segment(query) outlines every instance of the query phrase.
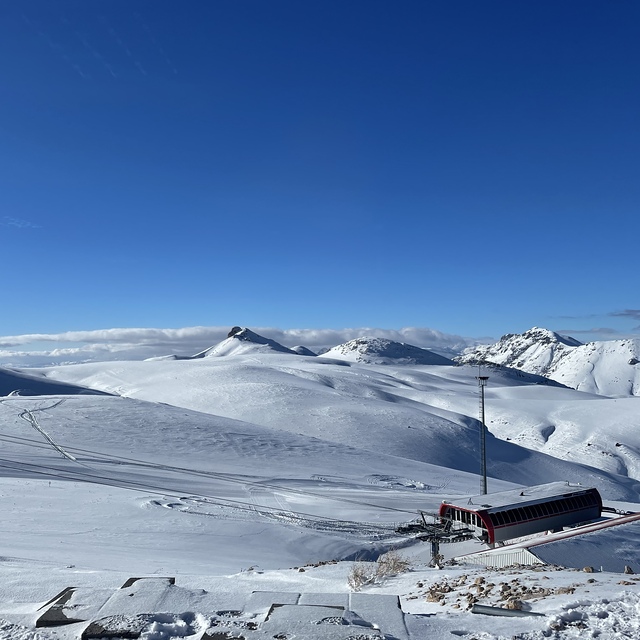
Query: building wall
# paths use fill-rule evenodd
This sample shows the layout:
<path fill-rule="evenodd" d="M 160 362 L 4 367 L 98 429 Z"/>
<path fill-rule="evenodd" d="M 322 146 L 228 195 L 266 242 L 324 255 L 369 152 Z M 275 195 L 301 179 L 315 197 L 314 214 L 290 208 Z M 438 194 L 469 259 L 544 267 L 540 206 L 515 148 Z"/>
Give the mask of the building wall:
<path fill-rule="evenodd" d="M 478 565 L 499 568 L 503 568 L 518 564 L 526 566 L 540 564 L 546 564 L 527 549 L 523 549 L 505 550 L 497 549 L 492 551 L 482 552 L 467 556 L 459 556 L 454 559 L 461 563 Z"/>

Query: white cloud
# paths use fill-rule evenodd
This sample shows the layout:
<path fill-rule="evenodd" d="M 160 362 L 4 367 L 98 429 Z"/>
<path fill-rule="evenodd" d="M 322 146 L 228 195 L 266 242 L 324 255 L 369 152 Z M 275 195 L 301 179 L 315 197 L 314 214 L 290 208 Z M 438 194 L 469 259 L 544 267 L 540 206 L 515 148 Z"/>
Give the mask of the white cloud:
<path fill-rule="evenodd" d="M 303 345 L 313 350 L 332 347 L 352 339 L 364 336 L 383 338 L 406 343 L 425 348 L 443 351 L 450 353 L 455 352 L 471 344 L 476 344 L 475 340 L 455 335 L 443 333 L 433 329 L 412 327 L 397 329 L 366 328 L 322 329 L 295 329 L 283 330 L 270 328 L 258 329 L 257 331 L 287 346 Z"/>
<path fill-rule="evenodd" d="M 119 328 L 44 334 L 28 334 L 0 337 L 0 346 L 7 347 L 28 344 L 34 342 L 74 342 L 97 343 L 123 343 L 147 345 L 152 344 L 164 344 L 174 342 L 181 342 L 188 339 L 204 339 L 224 334 L 224 338 L 229 329 L 212 327 L 191 327 L 178 329 L 136 328 Z"/>
<path fill-rule="evenodd" d="M 22 229 L 27 228 L 40 228 L 39 225 L 33 223 L 24 219 L 16 218 L 8 216 L 4 216 L 0 222 L 2 226 Z"/>
<path fill-rule="evenodd" d="M 28 334 L 0 337 L 0 364 L 7 366 L 41 366 L 70 363 L 121 360 L 136 360 L 169 354 L 192 355 L 225 339 L 231 327 L 209 327 L 197 326 L 174 329 L 144 328 L 121 328 L 42 334 Z M 290 347 L 302 345 L 316 352 L 327 349 L 357 337 L 368 336 L 386 338 L 433 350 L 444 355 L 452 355 L 479 341 L 426 328 L 410 327 L 397 330 L 374 328 L 316 329 L 282 329 L 266 327 L 250 327 L 253 331 Z M 38 342 L 47 344 L 47 348 L 37 349 Z"/>

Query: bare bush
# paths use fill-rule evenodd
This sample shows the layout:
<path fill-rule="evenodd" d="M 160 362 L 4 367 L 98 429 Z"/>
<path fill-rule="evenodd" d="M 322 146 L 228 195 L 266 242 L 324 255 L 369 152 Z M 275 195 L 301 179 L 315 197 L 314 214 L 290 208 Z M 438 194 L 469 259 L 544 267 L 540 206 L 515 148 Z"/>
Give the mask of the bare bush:
<path fill-rule="evenodd" d="M 376 577 L 376 572 L 372 563 L 358 562 L 353 565 L 348 577 L 347 581 L 349 588 L 353 591 L 359 591 L 362 586 L 373 583 Z"/>
<path fill-rule="evenodd" d="M 392 549 L 378 558 L 376 569 L 376 578 L 379 580 L 406 572 L 410 567 L 410 563 L 408 559 L 403 556 L 397 551 Z"/>
<path fill-rule="evenodd" d="M 394 576 L 407 571 L 410 567 L 410 561 L 395 550 L 391 550 L 379 557 L 376 563 L 360 562 L 354 563 L 347 579 L 348 586 L 353 591 L 357 591 L 369 584 L 382 583 L 386 578 Z"/>

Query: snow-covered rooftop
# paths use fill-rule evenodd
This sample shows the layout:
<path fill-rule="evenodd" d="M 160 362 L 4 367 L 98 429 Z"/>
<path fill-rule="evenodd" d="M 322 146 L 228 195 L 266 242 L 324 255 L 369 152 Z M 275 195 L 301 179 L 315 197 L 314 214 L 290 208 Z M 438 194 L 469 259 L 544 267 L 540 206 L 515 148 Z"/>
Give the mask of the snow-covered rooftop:
<path fill-rule="evenodd" d="M 501 508 L 512 505 L 524 505 L 550 498 L 563 496 L 585 491 L 592 488 L 579 485 L 572 485 L 567 482 L 552 482 L 539 485 L 525 487 L 521 489 L 509 490 L 488 494 L 482 494 L 465 498 L 443 501 L 446 503 L 461 507 L 470 511 Z"/>

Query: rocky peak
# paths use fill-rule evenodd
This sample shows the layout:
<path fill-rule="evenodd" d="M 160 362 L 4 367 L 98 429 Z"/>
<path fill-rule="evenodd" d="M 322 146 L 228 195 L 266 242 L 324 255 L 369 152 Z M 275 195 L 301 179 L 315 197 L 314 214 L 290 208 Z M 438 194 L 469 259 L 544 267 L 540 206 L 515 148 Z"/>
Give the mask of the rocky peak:
<path fill-rule="evenodd" d="M 455 360 L 462 364 L 482 364 L 491 363 L 514 368 L 538 375 L 546 375 L 555 368 L 559 361 L 576 348 L 583 344 L 571 337 L 565 337 L 544 328 L 534 327 L 521 334 L 508 334 L 504 336 L 496 343 L 492 345 L 482 345 L 467 349 Z"/>

